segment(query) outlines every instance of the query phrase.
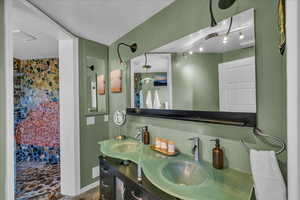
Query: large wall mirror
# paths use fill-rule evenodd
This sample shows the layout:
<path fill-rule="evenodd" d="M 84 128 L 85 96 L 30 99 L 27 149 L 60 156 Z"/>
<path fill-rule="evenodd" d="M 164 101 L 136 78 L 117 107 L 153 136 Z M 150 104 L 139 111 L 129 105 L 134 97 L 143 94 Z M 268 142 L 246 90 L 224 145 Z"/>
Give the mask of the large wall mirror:
<path fill-rule="evenodd" d="M 192 116 L 185 116 L 181 111 L 185 111 L 185 114 L 189 113 L 203 119 L 210 120 L 208 115 L 202 116 L 187 111 L 196 111 L 200 114 L 206 113 L 214 116 L 218 116 L 217 111 L 232 118 L 229 115 L 241 118 L 245 117 L 244 121 L 236 125 L 254 126 L 256 107 L 255 31 L 254 9 L 250 9 L 229 18 L 220 21 L 217 26 L 202 29 L 131 60 L 130 65 L 130 107 L 129 111 L 138 111 L 144 113 L 148 111 L 151 115 L 155 114 L 155 110 L 162 115 L 164 109 L 169 114 L 173 112 L 174 116 L 182 116 L 190 118 Z M 224 121 L 222 116 L 216 118 L 220 121 Z M 240 121 L 234 117 L 231 121 Z M 247 119 L 250 115 L 251 119 Z"/>

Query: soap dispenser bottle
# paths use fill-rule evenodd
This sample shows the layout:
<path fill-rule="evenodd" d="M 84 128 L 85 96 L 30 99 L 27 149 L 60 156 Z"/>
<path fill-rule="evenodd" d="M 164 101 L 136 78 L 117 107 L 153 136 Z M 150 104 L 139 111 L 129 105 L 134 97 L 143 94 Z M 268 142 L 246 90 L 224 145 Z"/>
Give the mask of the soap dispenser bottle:
<path fill-rule="evenodd" d="M 215 141 L 215 149 L 214 147 L 212 151 L 213 161 L 213 167 L 217 169 L 223 169 L 224 158 L 224 154 L 222 149 L 220 147 L 220 140 L 218 139 L 214 139 L 216 140 L 212 140 L 210 141 Z"/>
<path fill-rule="evenodd" d="M 150 134 L 148 130 L 148 128 L 146 125 L 143 130 L 143 141 L 145 145 L 149 145 L 150 143 Z"/>

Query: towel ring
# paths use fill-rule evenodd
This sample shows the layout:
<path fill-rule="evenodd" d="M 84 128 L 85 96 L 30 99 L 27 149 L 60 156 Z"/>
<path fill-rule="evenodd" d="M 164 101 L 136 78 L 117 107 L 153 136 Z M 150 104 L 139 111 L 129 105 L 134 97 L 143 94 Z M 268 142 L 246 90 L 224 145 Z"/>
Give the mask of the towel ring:
<path fill-rule="evenodd" d="M 256 136 L 261 136 L 266 138 L 270 138 L 277 142 L 281 147 L 279 151 L 275 152 L 277 156 L 278 155 L 282 153 L 282 152 L 286 150 L 286 145 L 284 141 L 278 137 L 269 135 L 263 133 L 261 129 L 257 128 L 253 128 L 253 134 Z M 240 141 L 245 148 L 246 148 L 249 152 L 251 148 L 245 143 L 243 139 L 240 140 Z"/>

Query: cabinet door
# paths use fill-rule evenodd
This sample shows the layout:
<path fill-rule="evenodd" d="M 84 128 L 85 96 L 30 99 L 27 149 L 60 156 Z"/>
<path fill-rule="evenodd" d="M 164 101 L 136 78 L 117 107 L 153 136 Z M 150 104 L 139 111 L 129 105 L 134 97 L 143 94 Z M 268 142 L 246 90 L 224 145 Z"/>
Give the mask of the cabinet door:
<path fill-rule="evenodd" d="M 127 183 L 126 181 L 124 196 L 125 200 L 159 200 L 160 198 L 155 197 L 146 191 L 137 184 L 133 182 L 129 181 Z"/>
<path fill-rule="evenodd" d="M 100 180 L 99 178 L 100 184 L 100 192 L 101 200 L 115 200 L 115 176 L 113 175 L 113 171 L 111 167 L 104 162 L 105 161 L 100 159 Z"/>

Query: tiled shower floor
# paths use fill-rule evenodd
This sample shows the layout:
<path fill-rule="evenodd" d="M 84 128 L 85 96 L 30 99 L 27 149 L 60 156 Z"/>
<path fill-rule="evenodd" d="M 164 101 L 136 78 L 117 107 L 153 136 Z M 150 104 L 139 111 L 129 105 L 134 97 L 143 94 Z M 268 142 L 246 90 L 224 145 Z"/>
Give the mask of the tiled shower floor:
<path fill-rule="evenodd" d="M 57 164 L 54 165 L 37 163 L 33 162 L 25 162 L 17 164 L 16 173 L 16 200 L 55 200 L 63 198 L 60 194 L 60 166 Z"/>

